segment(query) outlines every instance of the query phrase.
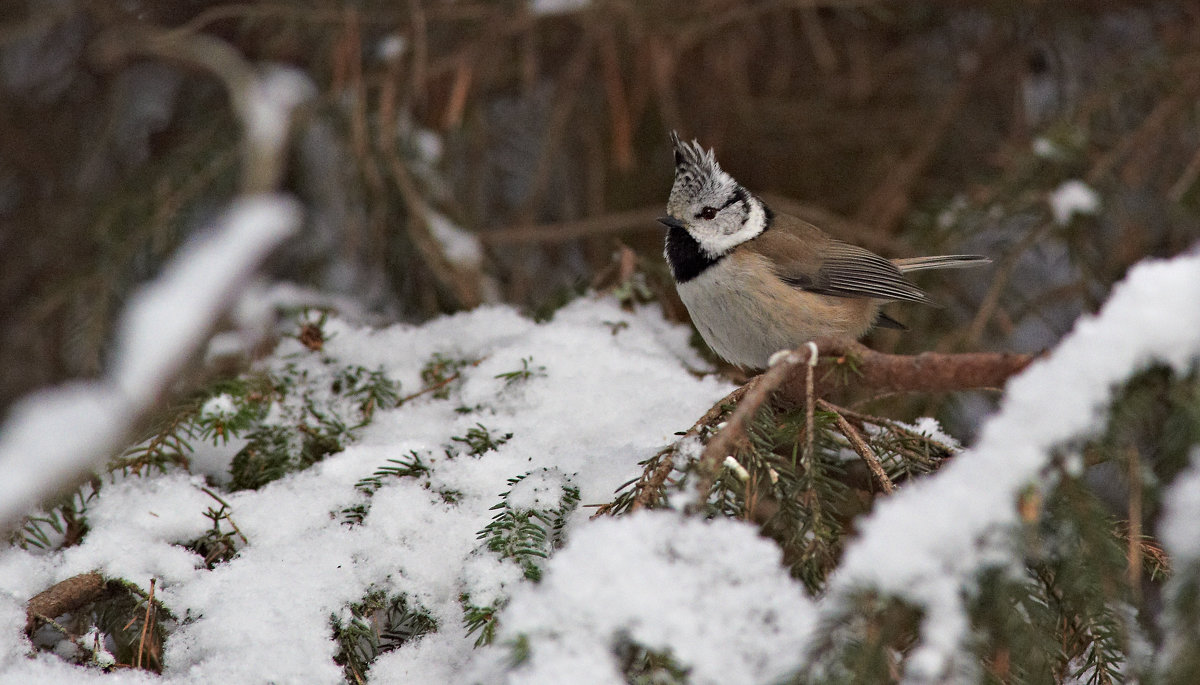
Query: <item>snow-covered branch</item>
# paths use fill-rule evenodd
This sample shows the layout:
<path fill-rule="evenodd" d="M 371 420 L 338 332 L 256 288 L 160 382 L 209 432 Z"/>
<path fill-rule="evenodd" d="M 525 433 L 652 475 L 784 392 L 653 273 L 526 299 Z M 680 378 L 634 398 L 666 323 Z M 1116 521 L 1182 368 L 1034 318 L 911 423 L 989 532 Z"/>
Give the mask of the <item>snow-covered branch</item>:
<path fill-rule="evenodd" d="M 133 57 L 150 56 L 175 60 L 216 75 L 224 84 L 244 127 L 242 195 L 226 212 L 223 221 L 209 235 L 182 250 L 155 281 L 143 287 L 128 303 L 119 326 L 110 370 L 99 380 L 74 382 L 35 393 L 16 404 L 0 431 L 0 530 L 7 527 L 43 499 L 72 482 L 122 447 L 192 358 L 202 350 L 214 328 L 265 259 L 298 225 L 302 211 L 295 199 L 270 193 L 281 177 L 292 109 L 312 96 L 312 84 L 298 71 L 276 67 L 259 70 L 231 46 L 212 36 L 172 33 L 144 27 L 107 33 L 94 44 L 94 55 L 101 64 L 114 64 Z"/>
<path fill-rule="evenodd" d="M 130 300 L 120 326 L 110 373 L 96 381 L 80 381 L 34 393 L 16 405 L 0 431 L 0 527 L 7 527 L 58 489 L 65 487 L 123 446 L 154 403 L 168 391 L 173 380 L 201 350 L 213 328 L 257 270 L 263 259 L 295 229 L 301 215 L 297 202 L 282 196 L 264 196 L 238 201 L 212 236 L 182 251 L 156 281 L 144 287 Z"/>
<path fill-rule="evenodd" d="M 986 424 L 978 443 L 932 477 L 917 481 L 878 504 L 875 512 L 862 523 L 862 535 L 847 548 L 842 564 L 830 579 L 831 599 L 868 587 L 906 599 L 925 609 L 919 645 L 909 660 L 906 678 L 916 682 L 945 675 L 968 632 L 960 588 L 984 565 L 998 561 L 998 551 L 987 544 L 990 533 L 1018 523 L 1017 499 L 1028 488 L 1052 489 L 1043 476 L 1056 449 L 1071 441 L 1094 436 L 1100 429 L 1115 386 L 1153 363 L 1163 363 L 1183 372 L 1200 357 L 1200 253 L 1163 261 L 1147 261 L 1133 268 L 1097 315 L 1080 320 L 1056 350 L 1010 382 L 999 413 Z M 836 611 L 840 602 L 828 601 L 824 610 Z"/>

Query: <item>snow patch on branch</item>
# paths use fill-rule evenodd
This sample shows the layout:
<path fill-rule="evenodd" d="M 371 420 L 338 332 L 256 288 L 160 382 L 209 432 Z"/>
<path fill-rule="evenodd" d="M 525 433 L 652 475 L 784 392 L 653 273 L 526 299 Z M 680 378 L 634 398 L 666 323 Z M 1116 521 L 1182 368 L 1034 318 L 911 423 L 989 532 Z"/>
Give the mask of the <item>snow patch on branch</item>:
<path fill-rule="evenodd" d="M 75 382 L 35 393 L 17 403 L 0 429 L 0 527 L 8 524 L 32 509 L 42 500 L 92 468 L 97 461 L 114 453 L 141 415 L 164 393 L 185 364 L 199 352 L 207 334 L 269 252 L 294 230 L 301 213 L 296 201 L 278 195 L 244 199 L 235 204 L 220 227 L 208 239 L 183 249 L 156 280 L 131 297 L 118 331 L 114 359 L 108 374 L 98 381 Z"/>
<path fill-rule="evenodd" d="M 1100 208 L 1100 197 L 1096 191 L 1080 180 L 1074 179 L 1063 183 L 1049 196 L 1048 200 L 1055 222 L 1060 225 L 1068 224 L 1075 214 L 1086 215 L 1095 214 Z"/>
<path fill-rule="evenodd" d="M 905 677 L 910 681 L 937 679 L 947 673 L 968 631 L 960 590 L 979 569 L 991 564 L 1011 563 L 1006 551 L 988 543 L 991 535 L 1018 523 L 1016 501 L 1025 488 L 1048 487 L 1042 476 L 1054 449 L 1071 440 L 1090 437 L 1102 428 L 1115 386 L 1152 363 L 1162 362 L 1183 373 L 1200 354 L 1200 254 L 1189 254 L 1167 261 L 1146 261 L 1134 267 L 1097 316 L 1084 317 L 1054 351 L 1010 382 L 999 413 L 985 426 L 978 443 L 932 477 L 912 483 L 876 505 L 876 509 L 863 523 L 861 537 L 847 548 L 842 564 L 830 579 L 830 596 L 845 596 L 867 586 L 909 600 L 925 609 L 920 643 L 911 658 Z M 827 609 L 836 610 L 839 602 L 827 602 Z"/>
<path fill-rule="evenodd" d="M 130 400 L 139 404 L 152 402 L 193 353 L 197 343 L 205 337 L 225 308 L 229 306 L 266 256 L 292 232 L 300 219 L 300 206 L 294 201 L 278 195 L 238 200 L 229 211 L 222 228 L 187 249 L 168 266 L 157 280 L 134 295 L 125 311 L 117 336 L 117 352 L 110 379 Z"/>

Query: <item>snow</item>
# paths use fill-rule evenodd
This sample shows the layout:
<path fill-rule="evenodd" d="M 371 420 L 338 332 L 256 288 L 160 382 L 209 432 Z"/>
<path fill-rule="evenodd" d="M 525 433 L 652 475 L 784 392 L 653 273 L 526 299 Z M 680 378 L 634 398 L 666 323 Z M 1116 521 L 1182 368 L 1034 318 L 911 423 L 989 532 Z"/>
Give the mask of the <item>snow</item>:
<path fill-rule="evenodd" d="M 233 399 L 230 395 L 224 393 L 213 397 L 206 401 L 201 409 L 201 416 L 213 416 L 217 417 L 230 416 L 236 413 L 237 409 Z"/>
<path fill-rule="evenodd" d="M 40 391 L 21 400 L 12 410 L 0 430 L 0 520 L 0 524 L 7 523 L 35 507 L 43 497 L 76 478 L 80 470 L 89 466 L 92 459 L 116 448 L 123 437 L 131 408 L 126 399 L 105 383 L 77 382 L 54 388 Z"/>
<path fill-rule="evenodd" d="M 731 455 L 724 458 L 723 465 L 724 467 L 732 471 L 739 480 L 743 482 L 749 481 L 750 475 L 746 468 Z"/>
<path fill-rule="evenodd" d="M 395 61 L 402 57 L 407 48 L 407 41 L 404 35 L 394 33 L 386 35 L 380 39 L 376 47 L 376 56 L 381 60 L 387 62 Z"/>
<path fill-rule="evenodd" d="M 249 541 L 234 558 L 207 571 L 199 557 L 181 545 L 212 527 L 204 512 L 219 505 L 202 488 L 217 488 L 203 476 L 179 472 L 107 481 L 89 511 L 90 531 L 80 545 L 53 552 L 12 548 L 0 553 L 0 608 L 15 607 L 54 582 L 94 569 L 145 587 L 155 578 L 157 595 L 176 616 L 190 616 L 167 638 L 162 683 L 251 682 L 342 682 L 329 620 L 373 590 L 404 595 L 435 619 L 439 631 L 382 656 L 371 668 L 372 682 L 453 682 L 464 667 L 483 673 L 506 658 L 503 646 L 476 649 L 463 628 L 462 596 L 479 606 L 502 603 L 528 584 L 515 562 L 502 561 L 477 538 L 506 492 L 510 508 L 557 507 L 567 482 L 581 491 L 582 504 L 608 502 L 616 488 L 641 470 L 637 462 L 655 454 L 731 388 L 725 382 L 691 373 L 705 366 L 688 342 L 688 329 L 666 322 L 654 307 L 625 311 L 611 298 L 586 298 L 559 311 L 550 323 L 537 324 L 508 307 L 485 307 L 426 323 L 375 329 L 330 316 L 323 350 L 315 352 L 286 337 L 262 368 L 279 372 L 288 366 L 313 381 L 309 400 L 324 408 L 331 376 L 343 363 L 381 370 L 408 394 L 422 389 L 421 370 L 435 353 L 471 361 L 445 400 L 428 394 L 395 408 L 380 408 L 346 448 L 309 468 L 252 491 L 218 492 L 230 506 L 230 516 Z M 585 580 L 589 583 L 620 582 L 617 564 L 630 565 L 643 578 L 682 576 L 662 602 L 676 602 L 677 622 L 694 626 L 672 641 L 663 629 L 636 628 L 635 637 L 702 661 L 718 641 L 733 639 L 722 625 L 776 630 L 775 644 L 798 645 L 807 619 L 785 607 L 806 607 L 800 588 L 787 578 L 775 546 L 742 523 L 688 524 L 672 516 L 589 523 L 590 508 L 580 507 L 568 518 L 567 539 L 596 532 L 631 546 Z M 27 660 L 19 624 L 0 619 L 0 669 L 25 683 L 56 683 L 87 672 L 45 655 Z M 388 478 L 368 501 L 355 483 L 413 450 L 431 469 L 426 477 Z M 728 682 L 747 682 L 754 674 L 781 673 L 794 658 L 794 648 L 771 655 L 755 651 L 746 633 L 747 651 Z M 596 595 L 592 612 L 608 616 L 588 634 L 596 639 L 637 619 L 629 604 L 608 606 L 619 585 Z M 474 456 L 453 439 L 478 424 L 511 438 L 493 450 Z M 551 557 L 567 555 L 545 591 L 557 594 L 596 540 L 585 538 Z M 239 444 L 199 446 L 206 473 L 227 465 Z M 236 412 L 236 401 L 219 394 L 202 407 L 207 415 Z M 345 525 L 342 510 L 370 501 L 360 525 Z M 782 588 L 772 601 L 748 598 L 762 581 Z M 717 581 L 735 590 L 727 599 L 703 598 Z M 686 540 L 672 541 L 669 532 L 680 524 L 694 526 Z M 538 591 L 521 601 L 532 608 L 553 598 Z M 698 673 L 716 673 L 717 665 L 697 663 Z M 692 565 L 705 570 L 688 579 Z"/>
<path fill-rule="evenodd" d="M 505 613 L 500 640 L 524 635 L 529 641 L 530 659 L 508 675 L 497 671 L 496 665 L 479 658 L 480 672 L 472 674 L 472 682 L 604 684 L 625 682 L 612 653 L 613 645 L 627 639 L 647 649 L 666 652 L 690 668 L 689 683 L 732 685 L 775 682 L 789 673 L 815 626 L 812 603 L 782 565 L 780 550 L 749 524 L 723 519 L 704 521 L 669 512 L 643 512 L 626 518 L 599 520 L 579 530 L 570 544 L 551 558 L 545 579 L 538 585 L 524 587 Z"/>
<path fill-rule="evenodd" d="M 1065 158 L 1066 156 L 1059 144 L 1045 137 L 1040 136 L 1035 138 L 1032 144 L 1032 150 L 1037 157 L 1052 160 L 1060 160 Z"/>
<path fill-rule="evenodd" d="M 1200 355 L 1200 254 L 1189 254 L 1167 261 L 1146 261 L 1135 266 L 1096 316 L 1082 318 L 1056 349 L 1009 383 L 999 413 L 986 424 L 976 446 L 962 453 L 932 477 L 913 482 L 881 502 L 861 524 L 861 536 L 848 545 L 841 566 L 830 576 L 829 596 L 846 598 L 865 586 L 909 600 L 926 610 L 919 642 L 909 660 L 905 676 L 911 683 L 938 679 L 949 671 L 962 640 L 969 636 L 960 590 L 981 567 L 1009 562 L 1005 549 L 994 543 L 997 532 L 1018 522 L 1016 504 L 1023 490 L 1052 488 L 1042 475 L 1055 448 L 1101 431 L 1114 386 L 1156 360 L 1184 372 Z M 840 601 L 828 601 L 822 611 L 836 611 Z"/>
<path fill-rule="evenodd" d="M 665 321 L 657 307 L 622 308 L 612 297 L 584 297 L 538 324 L 506 306 L 487 306 L 422 324 L 373 328 L 333 314 L 323 322 L 325 346 L 317 352 L 286 336 L 256 371 L 305 379 L 305 391 L 275 402 L 268 416 L 283 425 L 308 405 L 357 423 L 356 404 L 332 389 L 340 368 L 380 370 L 408 397 L 430 385 L 421 373 L 435 356 L 461 362 L 444 398 L 427 392 L 394 407 L 376 405 L 370 421 L 323 461 L 254 490 L 225 491 L 230 463 L 246 438 L 215 444 L 196 440 L 191 471 L 109 476 L 86 512 L 90 530 L 77 546 L 51 551 L 10 547 L 0 552 L 0 683 L 342 683 L 331 623 L 349 620 L 349 606 L 374 591 L 401 597 L 436 622 L 437 630 L 378 657 L 369 668 L 370 682 L 624 683 L 613 645 L 630 644 L 671 657 L 695 683 L 772 683 L 788 678 L 823 637 L 817 627 L 839 615 L 860 589 L 903 598 L 923 610 L 919 638 L 904 666 L 906 682 L 951 681 L 970 666 L 958 658 L 970 633 L 962 598 L 979 569 L 1015 562 L 1004 542 L 1021 493 L 1054 487 L 1042 476 L 1055 450 L 1100 431 L 1115 384 L 1155 361 L 1186 371 L 1200 355 L 1200 253 L 1136 265 L 1097 316 L 1081 320 L 1056 350 L 1010 382 L 999 413 L 985 426 L 978 443 L 931 476 L 910 482 L 860 520 L 823 597 L 811 600 L 782 565 L 779 548 L 748 523 L 661 511 L 591 521 L 589 504 L 600 504 L 732 388 L 712 375 L 688 342 L 691 330 Z M 220 232 L 190 248 L 134 301 L 119 333 L 111 376 L 42 392 L 20 403 L 0 433 L 0 520 L 12 520 L 120 444 L 134 415 L 157 398 L 262 257 L 298 218 L 294 204 L 276 197 L 238 204 Z M 24 635 L 24 602 L 54 583 L 91 570 L 148 588 L 181 620 L 166 639 L 162 677 L 126 670 L 103 674 L 33 650 Z M 535 563 L 542 581 L 534 583 L 518 563 L 495 555 L 481 533 L 500 509 L 543 512 L 563 507 L 568 489 L 578 488 L 582 504 L 565 519 L 565 545 Z M 1168 492 L 1162 538 L 1176 560 L 1199 559 L 1200 460 Z M 212 491 L 222 497 L 239 532 L 237 556 L 210 569 L 185 544 L 211 530 Z M 496 642 L 479 648 L 463 626 L 464 604 L 498 609 Z M 362 480 L 411 454 L 420 458 L 426 472 L 383 478 L 369 496 Z M 250 289 L 242 317 L 250 321 L 296 293 Z M 201 405 L 202 417 L 234 416 L 239 399 L 220 393 Z M 675 452 L 678 467 L 703 452 L 702 441 L 689 437 Z M 493 446 L 475 450 L 460 439 L 474 429 L 488 431 Z M 912 428 L 953 445 L 933 419 L 918 419 Z M 677 489 L 667 499 L 679 510 L 695 493 Z M 360 506 L 361 521 L 351 526 L 344 512 Z M 513 644 L 524 644 L 524 658 L 514 665 Z"/>
<path fill-rule="evenodd" d="M 1193 450 L 1190 466 L 1178 475 L 1164 496 L 1164 515 L 1159 527 L 1159 536 L 1171 558 L 1182 564 L 1200 562 L 1200 532 L 1195 525 L 1200 518 L 1200 449 Z"/>
<path fill-rule="evenodd" d="M 428 216 L 430 231 L 441 246 L 443 253 L 450 262 L 477 269 L 483 260 L 483 249 L 477 237 L 470 232 L 456 225 L 445 216 L 435 211 L 430 211 Z"/>
<path fill-rule="evenodd" d="M 166 267 L 159 278 L 133 295 L 116 335 L 114 360 L 108 374 L 99 380 L 75 382 L 35 393 L 16 404 L 0 431 L 0 526 L 33 509 L 37 503 L 116 450 L 139 416 L 162 396 L 181 369 L 197 352 L 206 335 L 268 253 L 293 231 L 301 213 L 296 201 L 279 196 L 260 196 L 237 201 L 219 228 L 204 241 L 187 247 Z"/>
<path fill-rule="evenodd" d="M 512 486 L 504 500 L 513 510 L 524 511 L 540 509 L 557 509 L 563 497 L 564 489 L 569 483 L 567 475 L 555 467 L 545 467 L 535 471 Z"/>
<path fill-rule="evenodd" d="M 240 104 L 239 113 L 245 127 L 246 136 L 255 146 L 266 150 L 275 151 L 282 149 L 288 133 L 290 117 L 297 106 L 312 98 L 316 92 L 316 87 L 302 70 L 277 65 L 264 68 L 261 72 L 255 75 L 247 87 L 248 92 L 239 94 L 235 101 Z"/>
<path fill-rule="evenodd" d="M 939 421 L 932 417 L 919 417 L 911 424 L 906 424 L 903 422 L 897 422 L 898 425 L 914 431 L 948 447 L 955 450 L 959 449 L 961 446 L 958 440 L 944 431 Z"/>
<path fill-rule="evenodd" d="M 1192 450 L 1190 465 L 1179 474 L 1164 494 L 1164 510 L 1158 533 L 1175 572 L 1168 580 L 1163 595 L 1171 601 L 1163 621 L 1165 644 L 1158 657 L 1161 664 L 1169 666 L 1194 650 L 1195 623 L 1173 610 L 1177 597 L 1194 589 L 1188 586 L 1196 581 L 1194 570 L 1200 561 L 1200 536 L 1195 522 L 1200 519 L 1200 447 Z"/>
<path fill-rule="evenodd" d="M 1073 178 L 1063 183 L 1049 195 L 1048 200 L 1055 222 L 1060 225 L 1067 225 L 1075 215 L 1091 215 L 1096 213 L 1100 206 L 1100 198 L 1098 193 L 1084 182 Z"/>
<path fill-rule="evenodd" d="M 263 196 L 239 200 L 231 208 L 221 230 L 192 245 L 168 266 L 154 284 L 139 291 L 131 299 L 117 333 L 118 354 L 112 368 L 112 377 L 123 394 L 136 403 L 151 402 L 191 356 L 198 341 L 203 340 L 219 315 L 235 298 L 242 285 L 272 250 L 293 231 L 300 218 L 300 206 L 293 200 L 279 196 Z"/>

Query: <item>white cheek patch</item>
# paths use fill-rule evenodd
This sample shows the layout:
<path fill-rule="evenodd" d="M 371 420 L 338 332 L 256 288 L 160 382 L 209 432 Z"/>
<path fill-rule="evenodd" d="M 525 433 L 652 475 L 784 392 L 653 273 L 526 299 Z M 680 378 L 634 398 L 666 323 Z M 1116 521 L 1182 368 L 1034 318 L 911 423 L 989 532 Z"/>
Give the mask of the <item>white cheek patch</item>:
<path fill-rule="evenodd" d="M 709 258 L 716 258 L 726 254 L 739 245 L 759 235 L 765 230 L 767 221 L 766 214 L 760 201 L 752 197 L 749 203 L 749 214 L 742 227 L 732 233 L 724 234 L 694 235 L 702 250 Z"/>

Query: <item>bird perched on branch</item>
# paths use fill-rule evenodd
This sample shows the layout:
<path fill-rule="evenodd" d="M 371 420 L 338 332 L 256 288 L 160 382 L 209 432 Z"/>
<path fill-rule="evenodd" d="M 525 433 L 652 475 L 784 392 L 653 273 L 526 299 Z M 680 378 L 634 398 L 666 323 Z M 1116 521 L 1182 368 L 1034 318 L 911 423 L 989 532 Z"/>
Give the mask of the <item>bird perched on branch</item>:
<path fill-rule="evenodd" d="M 782 349 L 792 349 L 819 338 L 859 338 L 874 326 L 905 328 L 879 310 L 888 300 L 933 304 L 926 294 L 904 277 L 905 273 L 926 269 L 958 268 L 986 264 L 991 260 L 978 255 L 952 255 L 889 260 L 860 247 L 831 238 L 820 229 L 796 217 L 774 212 L 721 169 L 712 152 L 704 150 L 697 142 L 685 143 L 672 131 L 676 175 L 667 205 L 667 215 L 658 220 L 668 227 L 664 253 L 682 299 L 704 340 L 720 357 L 743 368 L 765 368 L 771 355 Z"/>

